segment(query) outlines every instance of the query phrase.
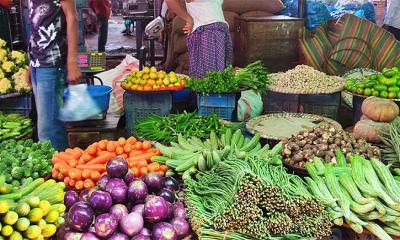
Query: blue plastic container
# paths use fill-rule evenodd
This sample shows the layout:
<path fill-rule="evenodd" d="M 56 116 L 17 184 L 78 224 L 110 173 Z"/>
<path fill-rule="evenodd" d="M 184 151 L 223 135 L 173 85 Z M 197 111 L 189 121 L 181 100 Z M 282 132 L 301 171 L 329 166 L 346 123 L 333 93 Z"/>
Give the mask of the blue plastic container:
<path fill-rule="evenodd" d="M 111 91 L 112 93 L 112 88 L 108 86 L 98 85 L 88 85 L 87 87 L 89 94 L 93 99 L 94 101 L 101 110 L 103 112 L 107 112 L 109 107 L 110 95 Z M 66 99 L 69 95 L 69 93 L 68 88 L 65 92 L 64 96 Z"/>
<path fill-rule="evenodd" d="M 151 115 L 166 116 L 171 113 L 172 105 L 172 95 L 169 91 L 161 92 L 133 92 L 125 91 L 124 96 L 124 102 L 125 116 L 126 126 L 129 135 L 134 135 L 134 130 L 136 126 L 137 122 L 146 118 L 150 117 Z"/>
<path fill-rule="evenodd" d="M 200 116 L 208 116 L 214 113 L 219 117 L 231 121 L 236 120 L 235 111 L 240 93 L 239 94 L 235 93 L 231 93 L 229 94 L 211 94 L 207 95 L 197 94 L 197 98 L 198 112 Z"/>
<path fill-rule="evenodd" d="M 29 117 L 32 110 L 32 94 L 25 94 L 25 95 L 3 99 L 0 99 L 0 111 L 7 114 L 11 113 L 15 113 L 23 115 L 27 117 Z"/>
<path fill-rule="evenodd" d="M 179 91 L 172 91 L 172 101 L 175 102 L 180 102 L 188 100 L 190 96 L 190 90 L 187 88 L 184 89 Z"/>

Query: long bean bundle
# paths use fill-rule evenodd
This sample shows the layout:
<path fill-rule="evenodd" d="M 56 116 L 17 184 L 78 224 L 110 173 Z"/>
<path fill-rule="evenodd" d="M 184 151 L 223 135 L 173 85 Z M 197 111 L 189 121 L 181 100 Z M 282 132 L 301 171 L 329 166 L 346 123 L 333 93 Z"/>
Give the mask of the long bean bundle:
<path fill-rule="evenodd" d="M 400 118 L 397 118 L 392 122 L 381 132 L 380 136 L 385 146 L 385 147 L 381 149 L 382 157 L 383 160 L 389 163 L 391 163 L 398 167 L 400 166 Z"/>
<path fill-rule="evenodd" d="M 200 238 L 205 240 L 212 239 L 231 239 L 235 240 L 250 239 L 267 239 L 272 236 L 285 236 L 292 233 L 307 237 L 313 237 L 317 238 L 328 236 L 331 232 L 330 228 L 331 224 L 327 213 L 321 203 L 313 199 L 302 179 L 298 177 L 287 173 L 282 166 L 274 166 L 266 164 L 265 160 L 257 156 L 250 156 L 243 160 L 238 159 L 231 154 L 225 161 L 221 162 L 211 170 L 197 174 L 195 179 L 186 180 L 187 187 L 186 204 L 188 208 L 193 229 L 199 234 Z M 222 233 L 226 231 L 230 232 L 229 237 Z M 208 230 L 211 228 L 219 231 Z"/>
<path fill-rule="evenodd" d="M 222 232 L 212 229 L 208 228 L 204 228 L 200 230 L 200 235 L 199 240 L 218 240 L 222 239 L 231 240 L 247 240 L 252 239 L 251 237 L 241 234 L 234 232 L 224 231 L 226 232 Z M 264 238 L 263 240 L 310 240 L 313 238 L 303 237 L 302 236 L 295 234 L 288 234 L 284 236 L 276 236 Z"/>

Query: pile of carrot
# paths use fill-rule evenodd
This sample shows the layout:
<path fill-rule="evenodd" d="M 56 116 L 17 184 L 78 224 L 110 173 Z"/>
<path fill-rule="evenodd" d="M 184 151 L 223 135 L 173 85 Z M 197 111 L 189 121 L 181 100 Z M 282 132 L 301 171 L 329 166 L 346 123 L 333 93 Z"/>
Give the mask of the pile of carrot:
<path fill-rule="evenodd" d="M 152 147 L 149 141 L 138 142 L 133 136 L 127 139 L 121 138 L 115 141 L 102 140 L 92 144 L 84 150 L 79 148 L 67 149 L 63 152 L 58 153 L 54 155 L 52 161 L 54 165 L 52 171 L 52 177 L 57 180 L 64 181 L 67 187 L 77 190 L 89 189 L 94 187 L 99 178 L 106 172 L 106 164 L 112 159 L 116 157 L 121 157 L 128 161 L 129 167 L 136 177 L 140 177 L 145 175 L 149 172 L 156 172 L 164 176 L 168 169 L 166 165 L 160 165 L 159 163 L 151 162 L 151 157 L 160 155 L 160 150 Z"/>

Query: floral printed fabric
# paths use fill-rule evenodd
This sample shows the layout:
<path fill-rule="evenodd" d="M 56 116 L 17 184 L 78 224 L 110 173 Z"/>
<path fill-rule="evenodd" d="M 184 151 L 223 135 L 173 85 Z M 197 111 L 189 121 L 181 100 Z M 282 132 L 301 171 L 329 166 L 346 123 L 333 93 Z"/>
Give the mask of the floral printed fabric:
<path fill-rule="evenodd" d="M 61 8 L 60 0 L 29 0 L 29 15 L 31 27 L 31 36 L 29 44 L 29 49 L 30 65 L 33 67 L 61 67 L 65 64 L 67 51 L 66 28 L 66 23 L 65 16 Z"/>

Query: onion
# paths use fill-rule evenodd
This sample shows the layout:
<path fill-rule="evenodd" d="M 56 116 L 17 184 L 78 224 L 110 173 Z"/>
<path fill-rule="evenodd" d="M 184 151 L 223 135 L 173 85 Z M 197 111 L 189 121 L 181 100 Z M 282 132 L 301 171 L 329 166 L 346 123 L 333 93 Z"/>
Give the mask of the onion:
<path fill-rule="evenodd" d="M 163 222 L 161 223 L 159 223 L 154 226 L 152 234 L 152 238 L 155 240 L 176 240 L 177 238 L 177 234 L 174 229 L 174 228 L 171 224 Z"/>
<path fill-rule="evenodd" d="M 126 206 L 121 204 L 117 204 L 113 206 L 112 206 L 110 210 L 110 213 L 116 218 L 118 222 L 125 216 L 128 215 L 128 210 Z"/>
<path fill-rule="evenodd" d="M 151 192 L 158 192 L 162 187 L 162 178 L 159 174 L 154 172 L 151 172 L 144 176 L 144 181 L 148 188 Z"/>
<path fill-rule="evenodd" d="M 123 217 L 121 221 L 120 222 L 120 229 L 126 234 L 131 237 L 138 234 L 142 230 L 144 225 L 144 221 L 142 215 L 139 213 L 133 212 Z"/>
<path fill-rule="evenodd" d="M 74 191 L 67 191 L 65 194 L 64 199 L 64 203 L 67 209 L 69 209 L 76 203 L 80 201 L 80 199 L 78 193 Z"/>
<path fill-rule="evenodd" d="M 128 171 L 128 165 L 127 161 L 120 157 L 118 157 L 109 161 L 106 166 L 107 171 L 108 175 L 112 178 L 124 178 Z"/>
<path fill-rule="evenodd" d="M 166 202 L 162 197 L 155 196 L 151 198 L 144 204 L 144 217 L 147 222 L 152 223 L 156 223 L 161 221 L 165 219 L 167 215 L 168 211 L 168 206 Z"/>
<path fill-rule="evenodd" d="M 97 184 L 96 184 L 100 190 L 105 190 L 107 184 L 110 179 L 110 176 L 106 175 L 103 175 L 97 182 Z"/>
<path fill-rule="evenodd" d="M 126 201 L 127 195 L 127 187 L 125 183 L 122 179 L 117 178 L 113 178 L 109 180 L 106 186 L 106 191 L 110 193 L 114 204 L 123 203 L 127 202 Z"/>
<path fill-rule="evenodd" d="M 141 214 L 142 216 L 144 213 L 144 204 L 137 204 L 139 205 L 135 205 L 132 209 L 131 212 L 137 212 Z"/>
<path fill-rule="evenodd" d="M 141 180 L 134 180 L 129 184 L 128 191 L 127 196 L 128 194 L 128 200 L 129 200 L 136 203 L 143 203 L 146 198 L 148 195 L 148 189 L 145 183 Z"/>
<path fill-rule="evenodd" d="M 112 205 L 112 199 L 111 195 L 107 192 L 101 190 L 97 190 L 91 194 L 89 198 L 89 202 L 90 206 L 94 209 L 95 212 L 100 213 L 104 213 L 109 211 Z"/>
<path fill-rule="evenodd" d="M 174 218 L 170 223 L 172 224 L 178 237 L 180 238 L 185 236 L 189 234 L 190 227 L 188 223 L 185 219 L 179 218 Z"/>
<path fill-rule="evenodd" d="M 70 227 L 74 230 L 82 232 L 86 232 L 89 228 L 93 221 L 94 217 L 94 212 L 91 207 L 87 204 L 83 202 L 76 202 L 71 208 L 68 213 L 67 218 L 67 222 Z"/>
<path fill-rule="evenodd" d="M 96 233 L 99 237 L 106 238 L 110 237 L 117 229 L 118 227 L 118 222 L 116 218 L 111 214 L 107 213 L 103 214 L 102 214 L 97 217 L 95 223 L 95 227 Z"/>

